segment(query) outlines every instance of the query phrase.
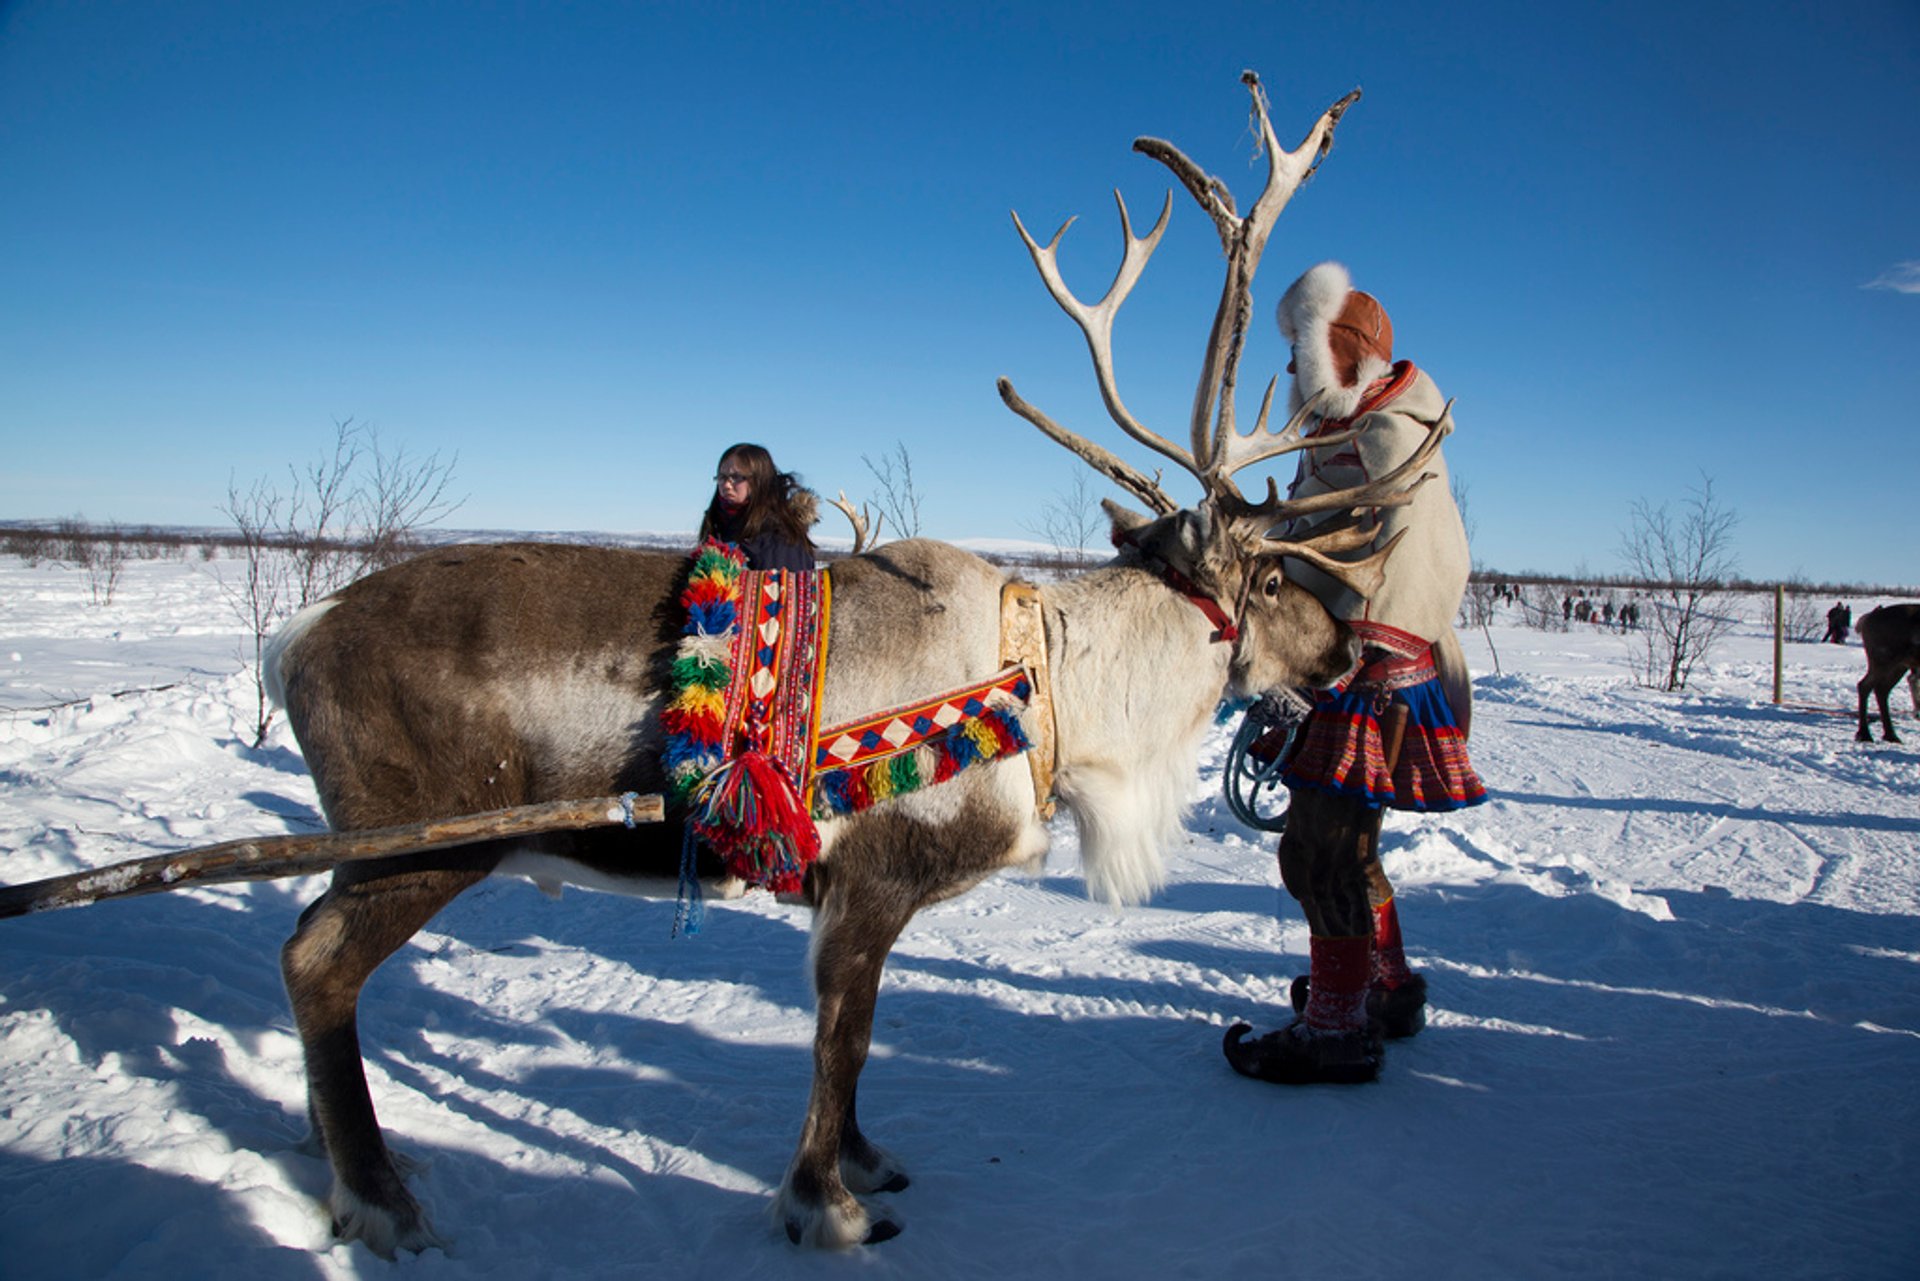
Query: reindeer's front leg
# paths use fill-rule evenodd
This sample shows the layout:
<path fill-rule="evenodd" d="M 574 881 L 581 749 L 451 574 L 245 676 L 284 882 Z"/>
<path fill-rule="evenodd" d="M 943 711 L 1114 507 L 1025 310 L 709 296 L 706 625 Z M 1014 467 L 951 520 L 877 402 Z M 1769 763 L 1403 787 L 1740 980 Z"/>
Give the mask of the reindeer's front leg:
<path fill-rule="evenodd" d="M 839 1248 L 888 1240 L 901 1230 L 891 1218 L 874 1218 L 849 1189 L 849 1182 L 862 1191 L 893 1191 L 906 1187 L 907 1179 L 888 1155 L 865 1139 L 855 1119 L 856 1082 L 868 1056 L 877 991 L 887 954 L 915 907 L 907 896 L 887 893 L 887 887 L 836 876 L 829 887 L 825 876 L 819 877 L 813 960 L 817 1005 L 813 1084 L 800 1142 L 774 1207 L 790 1239 L 801 1244 Z"/>

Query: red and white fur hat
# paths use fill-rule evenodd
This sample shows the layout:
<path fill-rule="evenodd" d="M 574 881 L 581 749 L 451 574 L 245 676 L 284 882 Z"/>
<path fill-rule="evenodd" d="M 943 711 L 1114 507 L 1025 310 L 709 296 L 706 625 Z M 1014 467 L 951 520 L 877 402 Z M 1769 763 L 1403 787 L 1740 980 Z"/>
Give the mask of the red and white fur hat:
<path fill-rule="evenodd" d="M 1315 411 L 1321 418 L 1338 419 L 1352 416 L 1370 384 L 1391 373 L 1393 338 L 1391 322 L 1378 301 L 1369 294 L 1353 289 L 1347 268 L 1329 260 L 1311 267 L 1287 289 L 1278 306 L 1278 327 L 1293 348 L 1291 406 L 1294 412 L 1317 391 L 1325 392 Z"/>

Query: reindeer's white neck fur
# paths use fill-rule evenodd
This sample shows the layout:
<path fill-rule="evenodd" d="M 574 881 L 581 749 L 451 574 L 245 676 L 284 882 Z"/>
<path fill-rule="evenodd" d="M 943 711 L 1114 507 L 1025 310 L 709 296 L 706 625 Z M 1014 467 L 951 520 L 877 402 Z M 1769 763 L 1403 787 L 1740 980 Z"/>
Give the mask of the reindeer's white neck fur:
<path fill-rule="evenodd" d="M 1050 659 L 1054 667 L 1059 741 L 1056 793 L 1073 813 L 1081 838 L 1083 868 L 1090 895 L 1118 906 L 1145 900 L 1165 882 L 1165 851 L 1178 837 L 1191 794 L 1193 772 L 1201 740 L 1229 678 L 1230 646 L 1210 642 L 1211 627 L 1199 612 L 1152 574 L 1138 567 L 1117 565 L 1047 588 Z"/>

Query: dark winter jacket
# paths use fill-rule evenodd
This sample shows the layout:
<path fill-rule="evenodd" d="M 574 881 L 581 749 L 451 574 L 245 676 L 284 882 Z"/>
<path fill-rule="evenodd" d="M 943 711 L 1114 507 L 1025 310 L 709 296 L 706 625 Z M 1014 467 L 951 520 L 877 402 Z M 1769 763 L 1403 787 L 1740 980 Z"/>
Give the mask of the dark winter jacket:
<path fill-rule="evenodd" d="M 814 552 L 810 546 L 791 541 L 774 529 L 767 529 L 750 538 L 742 539 L 739 535 L 740 515 L 721 515 L 714 521 L 713 536 L 737 545 L 747 560 L 747 568 L 755 570 L 785 569 L 810 571 L 816 568 Z"/>

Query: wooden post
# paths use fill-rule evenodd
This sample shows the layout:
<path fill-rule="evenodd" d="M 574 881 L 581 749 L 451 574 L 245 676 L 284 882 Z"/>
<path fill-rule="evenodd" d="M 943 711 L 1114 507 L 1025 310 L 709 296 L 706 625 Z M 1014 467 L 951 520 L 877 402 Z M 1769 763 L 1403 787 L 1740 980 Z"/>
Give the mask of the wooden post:
<path fill-rule="evenodd" d="M 1783 700 L 1784 638 L 1784 586 L 1777 583 L 1774 592 L 1773 683 L 1773 703 L 1778 706 Z"/>

